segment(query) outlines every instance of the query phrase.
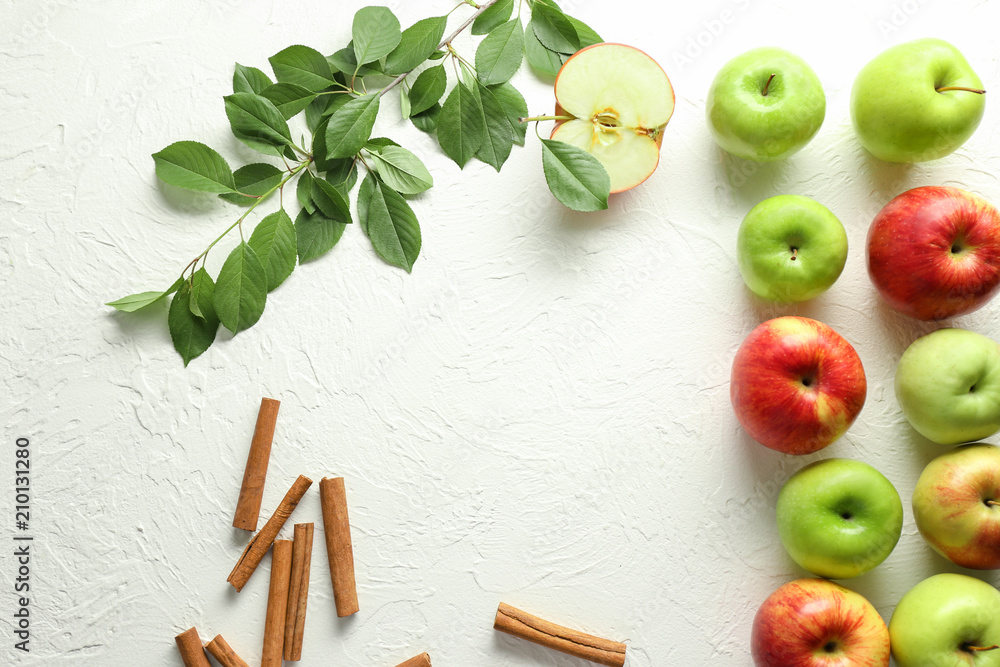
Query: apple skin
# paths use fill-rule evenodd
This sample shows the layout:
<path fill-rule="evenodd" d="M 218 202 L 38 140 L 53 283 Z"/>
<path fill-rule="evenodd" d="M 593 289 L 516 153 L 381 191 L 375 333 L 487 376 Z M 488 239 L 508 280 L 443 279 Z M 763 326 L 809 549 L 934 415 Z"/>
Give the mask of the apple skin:
<path fill-rule="evenodd" d="M 843 225 L 829 209 L 811 198 L 795 195 L 779 195 L 762 201 L 752 208 L 742 221 L 737 238 L 737 255 L 740 272 L 748 288 L 762 298 L 782 302 L 796 302 L 811 299 L 826 291 L 840 276 L 846 262 L 848 250 L 848 238 Z"/>
<path fill-rule="evenodd" d="M 917 527 L 929 544 L 940 554 L 959 566 L 974 569 L 1000 569 L 1000 448 L 986 444 L 974 444 L 961 447 L 937 457 L 927 465 L 920 477 L 914 490 L 912 504 Z"/>
<path fill-rule="evenodd" d="M 971 312 L 981 307 L 1000 290 L 1000 212 L 984 198 L 957 188 L 926 186 L 909 190 L 892 199 L 875 217 L 869 229 L 867 240 L 867 260 L 869 276 L 882 298 L 897 311 L 921 320 L 937 320 Z"/>
<path fill-rule="evenodd" d="M 898 493 L 890 481 L 871 465 L 857 460 L 833 458 L 812 463 L 795 473 L 784 485 L 779 495 L 776 512 L 780 538 L 786 550 L 796 563 L 815 575 L 836 579 L 855 577 L 874 568 L 886 559 L 898 543 L 903 525 L 903 507 Z"/>
<path fill-rule="evenodd" d="M 1000 430 L 1000 345 L 985 336 L 965 329 L 951 328 L 938 330 L 917 339 L 905 350 L 897 366 L 895 377 L 895 393 L 906 419 L 921 435 L 938 444 L 951 445 L 976 441 L 990 436 Z"/>
<path fill-rule="evenodd" d="M 825 579 L 801 579 L 784 584 L 772 593 L 758 609 L 752 625 L 751 651 L 756 667 L 888 667 L 890 658 L 890 641 L 886 625 L 872 605 L 861 595 Z"/>
<path fill-rule="evenodd" d="M 955 151 L 975 132 L 983 116 L 985 108 L 985 95 L 963 90 L 953 90 L 938 92 L 938 88 L 957 86 L 981 90 L 982 83 L 962 54 L 952 45 L 940 39 L 920 39 L 891 47 L 877 56 L 861 69 L 853 85 L 850 104 L 852 123 L 862 145 L 874 156 L 885 161 L 908 163 L 938 159 Z"/>
<path fill-rule="evenodd" d="M 803 148 L 817 133 L 825 118 L 826 100 L 822 85 L 815 73 L 800 57 L 777 47 L 760 47 L 737 56 L 720 68 L 709 89 L 706 104 L 708 127 L 718 145 L 737 157 L 762 162 L 780 160 Z M 767 95 L 762 94 L 766 85 Z M 767 83 L 773 73 L 774 79 Z"/>
<path fill-rule="evenodd" d="M 754 329 L 740 345 L 733 362 L 730 386 L 730 397 L 738 420 L 751 437 L 764 446 L 789 454 L 804 455 L 820 450 L 841 436 L 854 421 L 864 404 L 867 388 L 863 366 L 854 348 L 828 325 L 808 318 L 787 316 L 766 321 Z"/>
<path fill-rule="evenodd" d="M 1000 644 L 1000 591 L 984 581 L 961 574 L 943 573 L 925 579 L 905 594 L 896 607 L 889 624 L 892 653 L 899 667 L 1000 667 L 1000 649 L 975 651 L 966 647 L 986 648 Z"/>

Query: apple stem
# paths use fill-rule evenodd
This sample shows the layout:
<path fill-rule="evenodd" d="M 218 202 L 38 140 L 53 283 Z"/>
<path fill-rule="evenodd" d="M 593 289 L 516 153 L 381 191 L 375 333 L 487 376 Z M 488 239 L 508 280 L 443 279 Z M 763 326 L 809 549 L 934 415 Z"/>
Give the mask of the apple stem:
<path fill-rule="evenodd" d="M 555 120 L 553 121 L 571 120 L 576 117 L 563 115 L 542 115 L 544 116 L 524 117 L 518 118 L 518 121 L 522 123 Z"/>
<path fill-rule="evenodd" d="M 995 500 L 987 500 L 986 503 L 987 505 L 992 506 L 1000 507 L 1000 502 L 999 502 Z"/>
<path fill-rule="evenodd" d="M 954 91 L 962 91 L 971 92 L 979 94 L 985 94 L 986 91 L 983 89 L 978 89 L 966 87 L 956 86 L 948 86 L 936 89 L 937 92 Z"/>
<path fill-rule="evenodd" d="M 965 646 L 966 650 L 971 651 L 989 651 L 993 650 L 1000 649 L 1000 645 L 996 644 L 988 647 L 970 646 Z"/>
<path fill-rule="evenodd" d="M 762 92 L 762 96 L 767 96 L 770 83 L 774 79 L 776 75 L 772 73 L 769 77 L 763 88 Z"/>

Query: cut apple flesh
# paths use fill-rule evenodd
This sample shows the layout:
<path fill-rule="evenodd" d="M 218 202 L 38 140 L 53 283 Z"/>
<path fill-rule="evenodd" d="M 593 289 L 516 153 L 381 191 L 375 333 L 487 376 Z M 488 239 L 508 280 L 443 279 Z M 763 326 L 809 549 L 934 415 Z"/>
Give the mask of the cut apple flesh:
<path fill-rule="evenodd" d="M 556 115 L 573 117 L 558 124 L 550 138 L 569 143 L 589 152 L 603 164 L 611 179 L 611 192 L 618 192 L 635 187 L 651 175 L 657 166 L 663 129 L 673 113 L 674 95 L 670 81 L 658 64 L 642 51 L 626 45 L 603 43 L 588 47 L 574 54 L 561 68 L 555 81 Z"/>

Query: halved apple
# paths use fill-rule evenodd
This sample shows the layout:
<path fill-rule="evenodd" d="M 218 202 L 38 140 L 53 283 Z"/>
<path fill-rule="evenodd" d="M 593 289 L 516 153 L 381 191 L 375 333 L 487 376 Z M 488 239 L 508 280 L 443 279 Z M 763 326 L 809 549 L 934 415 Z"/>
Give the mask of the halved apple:
<path fill-rule="evenodd" d="M 569 58 L 558 72 L 555 83 L 556 117 L 562 117 L 551 134 L 551 138 L 577 146 L 597 158 L 609 173 L 612 193 L 628 190 L 645 181 L 657 167 L 663 130 L 672 115 L 675 104 L 674 91 L 669 79 L 660 66 L 644 52 L 631 46 L 613 43 L 600 43 L 582 49 Z"/>

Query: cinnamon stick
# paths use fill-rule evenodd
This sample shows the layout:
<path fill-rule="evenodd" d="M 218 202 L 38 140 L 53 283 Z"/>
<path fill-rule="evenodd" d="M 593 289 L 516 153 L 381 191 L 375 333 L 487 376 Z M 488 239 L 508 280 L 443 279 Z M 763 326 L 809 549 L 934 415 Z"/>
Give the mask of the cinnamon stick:
<path fill-rule="evenodd" d="M 238 656 L 221 635 L 217 635 L 213 640 L 206 645 L 206 650 L 224 667 L 249 667 L 248 663 Z"/>
<path fill-rule="evenodd" d="M 193 627 L 188 630 L 176 636 L 175 641 L 185 666 L 188 667 L 211 667 L 207 657 L 206 657 L 202 643 L 195 627 Z"/>
<path fill-rule="evenodd" d="M 610 667 L 624 667 L 626 648 L 625 644 L 597 637 L 560 626 L 527 613 L 504 603 L 500 603 L 494 623 L 495 629 L 564 653 Z"/>
<path fill-rule="evenodd" d="M 282 663 L 285 621 L 292 561 L 293 540 L 275 540 L 272 552 L 271 572 L 265 623 L 261 667 L 281 667 Z"/>
<path fill-rule="evenodd" d="M 257 526 L 275 427 L 280 401 L 264 397 L 261 402 L 248 456 L 233 523 L 234 527 L 252 532 L 256 530 Z"/>
<path fill-rule="evenodd" d="M 301 657 L 309 584 L 314 527 L 314 523 L 303 523 L 294 525 L 291 578 L 289 587 L 287 609 L 285 621 L 284 650 L 284 661 L 300 661 Z"/>
<path fill-rule="evenodd" d="M 312 485 L 312 480 L 304 476 L 300 475 L 293 484 L 274 513 L 259 532 L 251 538 L 229 576 L 227 581 L 233 585 L 237 591 L 241 591 L 274 541 L 278 533 L 306 491 Z"/>
<path fill-rule="evenodd" d="M 324 529 L 337 613 L 339 617 L 346 617 L 359 611 L 354 568 L 354 563 L 344 478 L 323 478 L 320 483 L 320 494 Z"/>
<path fill-rule="evenodd" d="M 419 655 L 409 659 L 396 666 L 398 667 L 432 667 L 429 654 L 425 652 Z"/>

